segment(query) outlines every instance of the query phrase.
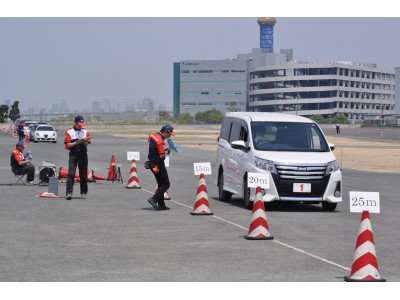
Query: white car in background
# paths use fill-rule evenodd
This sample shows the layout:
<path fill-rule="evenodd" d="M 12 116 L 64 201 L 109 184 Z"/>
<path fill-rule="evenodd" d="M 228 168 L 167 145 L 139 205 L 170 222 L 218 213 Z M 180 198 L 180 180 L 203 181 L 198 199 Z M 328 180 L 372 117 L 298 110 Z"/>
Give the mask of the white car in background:
<path fill-rule="evenodd" d="M 32 125 L 36 125 L 39 123 L 35 121 L 26 121 L 24 124 L 24 133 L 25 137 L 27 135 L 29 135 L 30 127 Z"/>
<path fill-rule="evenodd" d="M 56 143 L 57 141 L 57 133 L 53 126 L 49 125 L 45 124 L 47 125 L 38 125 L 35 130 L 33 135 L 31 135 L 31 139 L 33 143 L 42 142 L 51 142 Z"/>

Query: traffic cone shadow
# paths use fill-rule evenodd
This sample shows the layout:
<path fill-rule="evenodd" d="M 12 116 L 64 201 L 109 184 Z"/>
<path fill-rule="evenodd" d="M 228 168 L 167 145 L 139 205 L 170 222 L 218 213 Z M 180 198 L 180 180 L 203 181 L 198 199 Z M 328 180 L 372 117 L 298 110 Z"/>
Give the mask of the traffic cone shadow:
<path fill-rule="evenodd" d="M 204 175 L 205 174 L 200 174 L 199 182 L 197 192 L 195 205 L 194 203 L 194 210 L 189 214 L 194 215 L 213 215 L 213 214 L 210 210 L 207 191 Z"/>
<path fill-rule="evenodd" d="M 353 263 L 350 276 L 345 276 L 344 280 L 348 282 L 366 282 L 370 281 L 381 282 L 385 282 L 386 280 L 380 277 L 376 255 L 372 230 L 369 211 L 363 211 L 361 219 L 359 234 L 357 239 Z"/>
<path fill-rule="evenodd" d="M 249 228 L 248 235 L 245 235 L 244 238 L 250 240 L 269 240 L 274 238 L 269 232 L 269 227 L 267 221 L 265 210 L 264 201 L 263 203 L 262 196 L 261 187 L 257 187 L 256 190 L 255 200 L 254 201 L 252 215 L 252 220 Z"/>

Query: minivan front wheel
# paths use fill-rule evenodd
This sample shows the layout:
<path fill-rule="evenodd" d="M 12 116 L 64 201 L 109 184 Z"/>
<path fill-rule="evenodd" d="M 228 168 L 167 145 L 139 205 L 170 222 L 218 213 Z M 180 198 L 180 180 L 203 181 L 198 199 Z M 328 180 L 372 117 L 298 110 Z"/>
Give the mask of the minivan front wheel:
<path fill-rule="evenodd" d="M 250 188 L 248 188 L 247 181 L 247 177 L 245 177 L 243 181 L 243 194 L 244 204 L 247 209 L 252 209 L 253 207 L 253 203 L 254 202 L 250 201 Z"/>
<path fill-rule="evenodd" d="M 224 177 L 222 169 L 219 173 L 218 178 L 218 184 L 219 200 L 222 201 L 230 201 L 232 196 L 232 193 L 226 191 L 225 192 L 223 188 L 224 184 Z"/>
<path fill-rule="evenodd" d="M 336 209 L 337 205 L 337 203 L 323 202 L 322 203 L 322 208 L 326 211 L 334 211 Z"/>

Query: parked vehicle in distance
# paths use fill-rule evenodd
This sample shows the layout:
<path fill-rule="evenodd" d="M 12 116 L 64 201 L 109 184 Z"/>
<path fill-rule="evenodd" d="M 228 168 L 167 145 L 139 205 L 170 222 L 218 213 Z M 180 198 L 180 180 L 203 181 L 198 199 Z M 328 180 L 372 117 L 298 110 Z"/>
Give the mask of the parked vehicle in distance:
<path fill-rule="evenodd" d="M 31 141 L 35 143 L 40 142 L 50 142 L 57 143 L 57 133 L 53 126 L 49 125 L 37 125 L 33 135 L 31 137 Z"/>
<path fill-rule="evenodd" d="M 26 121 L 27 122 L 33 122 L 33 120 L 27 119 L 17 119 L 14 124 L 14 131 L 17 132 L 18 130 L 18 124 L 22 122 L 24 125 Z"/>
<path fill-rule="evenodd" d="M 39 124 L 31 124 L 31 126 L 30 124 L 28 128 L 29 130 L 29 136 L 30 140 L 32 140 L 34 133 L 36 129 Z"/>
<path fill-rule="evenodd" d="M 24 132 L 25 136 L 28 135 L 29 135 L 29 126 L 32 125 L 38 124 L 38 122 L 34 121 L 25 121 L 24 124 Z"/>
<path fill-rule="evenodd" d="M 311 204 L 317 204 L 321 203 L 324 210 L 331 211 L 336 209 L 337 203 L 342 202 L 342 174 L 339 163 L 333 154 L 334 144 L 328 144 L 322 131 L 316 123 L 310 119 L 292 114 L 260 112 L 234 112 L 225 114 L 218 141 L 217 158 L 217 166 L 219 199 L 223 201 L 229 201 L 233 194 L 243 197 L 245 206 L 251 209 L 255 196 L 255 188 L 248 188 L 248 173 L 259 173 L 267 176 L 263 183 L 270 183 L 268 188 L 262 188 L 262 198 L 264 202 L 280 201 L 301 202 Z"/>

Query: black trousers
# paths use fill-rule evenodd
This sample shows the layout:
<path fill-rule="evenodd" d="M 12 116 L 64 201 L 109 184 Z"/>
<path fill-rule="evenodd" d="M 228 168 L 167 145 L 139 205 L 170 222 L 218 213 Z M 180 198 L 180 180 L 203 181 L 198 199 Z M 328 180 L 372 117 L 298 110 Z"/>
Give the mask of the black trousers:
<path fill-rule="evenodd" d="M 164 206 L 165 204 L 164 197 L 164 193 L 169 189 L 170 185 L 170 183 L 167 170 L 166 169 L 164 162 L 163 161 L 161 162 L 156 162 L 154 163 L 158 165 L 159 173 L 155 173 L 152 169 L 152 172 L 154 175 L 158 185 L 157 190 L 157 191 L 153 196 L 153 197 L 156 201 L 158 204 L 158 206 Z"/>
<path fill-rule="evenodd" d="M 24 137 L 24 133 L 22 132 L 23 133 L 19 133 L 19 141 L 23 141 Z"/>
<path fill-rule="evenodd" d="M 23 166 L 25 167 L 20 168 L 17 170 L 15 170 L 15 174 L 20 175 L 28 174 L 27 175 L 27 182 L 31 182 L 34 181 L 35 171 L 35 167 L 32 163 L 28 165 Z"/>
<path fill-rule="evenodd" d="M 69 154 L 69 158 L 68 175 L 66 187 L 66 194 L 73 194 L 73 189 L 75 178 L 76 168 L 79 167 L 80 185 L 80 190 L 81 194 L 87 194 L 88 190 L 87 177 L 88 161 L 88 157 L 86 152 L 80 152 L 77 154 Z"/>

